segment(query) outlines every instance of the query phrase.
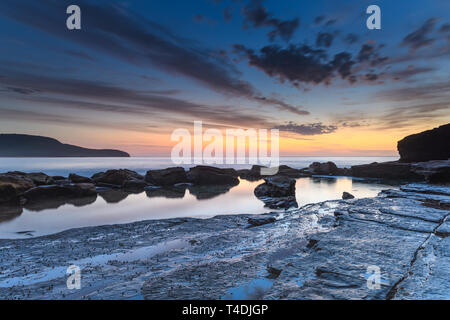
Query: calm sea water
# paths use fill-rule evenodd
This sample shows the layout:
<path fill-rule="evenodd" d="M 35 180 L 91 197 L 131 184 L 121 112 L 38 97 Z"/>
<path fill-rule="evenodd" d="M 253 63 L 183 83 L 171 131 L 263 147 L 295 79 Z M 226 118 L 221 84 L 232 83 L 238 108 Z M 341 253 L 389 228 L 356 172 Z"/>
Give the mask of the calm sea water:
<path fill-rule="evenodd" d="M 175 166 L 168 157 L 133 157 L 131 158 L 0 158 L 0 172 L 12 171 L 17 170 L 27 172 L 43 172 L 52 175 L 61 175 L 66 176 L 70 173 L 82 174 L 89 176 L 97 172 L 112 169 L 127 168 L 143 174 L 150 169 L 160 169 Z M 284 164 L 296 168 L 301 168 L 308 167 L 312 162 L 317 161 L 321 162 L 330 161 L 335 162 L 338 167 L 349 167 L 353 165 L 364 164 L 374 162 L 378 162 L 398 160 L 398 157 L 280 157 L 280 164 Z M 220 167 L 248 168 L 252 165 L 213 165 Z M 184 167 L 191 167 L 195 165 L 184 165 Z"/>
<path fill-rule="evenodd" d="M 275 211 L 264 207 L 264 203 L 254 196 L 253 190 L 262 181 L 252 182 L 241 180 L 240 184 L 228 190 L 219 190 L 211 194 L 209 190 L 176 190 L 145 192 L 138 194 L 128 194 L 121 192 L 113 192 L 70 204 L 60 204 L 51 208 L 35 208 L 29 209 L 0 221 L 0 238 L 25 238 L 51 234 L 72 228 L 132 222 L 145 220 L 184 217 L 206 218 L 226 214 L 258 214 Z M 146 170 L 171 166 L 167 158 L 36 158 L 0 158 L 0 172 L 15 170 L 30 172 L 40 171 L 53 175 L 66 175 L 71 172 L 88 175 L 110 168 L 129 168 L 144 174 Z M 296 195 L 299 206 L 327 200 L 340 199 L 343 191 L 351 192 L 357 197 L 371 197 L 392 186 L 367 182 L 347 177 L 329 177 L 324 178 L 297 178 Z M 330 160 L 341 166 L 395 160 L 395 158 L 386 157 L 380 158 L 282 158 L 281 163 L 297 168 L 305 167 L 314 161 Z"/>

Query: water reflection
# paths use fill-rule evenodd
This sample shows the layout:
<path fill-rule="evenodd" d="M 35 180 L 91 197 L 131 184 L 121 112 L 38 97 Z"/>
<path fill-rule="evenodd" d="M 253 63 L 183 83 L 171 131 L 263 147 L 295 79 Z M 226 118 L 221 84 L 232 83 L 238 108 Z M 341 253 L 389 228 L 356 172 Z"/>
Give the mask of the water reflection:
<path fill-rule="evenodd" d="M 0 238 L 23 238 L 31 235 L 27 233 L 17 234 L 26 230 L 34 230 L 34 236 L 54 233 L 73 228 L 108 224 L 125 223 L 144 220 L 183 217 L 208 218 L 216 215 L 231 214 L 259 214 L 275 210 L 264 208 L 264 203 L 255 197 L 253 191 L 263 181 L 251 181 L 241 180 L 238 186 L 200 186 L 182 185 L 170 188 L 155 188 L 136 194 L 131 193 L 120 190 L 99 191 L 99 196 L 67 201 L 58 200 L 30 205 L 26 205 L 24 209 L 0 207 Z M 347 177 L 298 178 L 296 185 L 296 196 L 299 206 L 312 203 L 341 198 L 343 191 L 347 191 L 358 197 L 368 197 L 375 196 L 378 192 L 391 186 L 354 180 Z"/>

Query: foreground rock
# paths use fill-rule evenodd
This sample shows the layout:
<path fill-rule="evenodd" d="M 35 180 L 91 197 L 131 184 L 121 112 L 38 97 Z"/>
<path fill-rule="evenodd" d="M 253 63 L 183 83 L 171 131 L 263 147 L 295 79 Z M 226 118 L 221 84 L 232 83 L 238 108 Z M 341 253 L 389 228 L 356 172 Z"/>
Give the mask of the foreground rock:
<path fill-rule="evenodd" d="M 411 135 L 404 138 L 398 142 L 397 146 L 400 156 L 400 161 L 405 162 L 423 162 L 433 160 L 446 160 L 450 159 L 450 150 L 449 146 L 450 136 L 450 124 L 446 124 L 434 129 Z"/>
<path fill-rule="evenodd" d="M 235 169 L 225 169 L 207 166 L 197 166 L 190 169 L 186 175 L 188 182 L 198 185 L 219 185 L 223 184 L 234 185 L 240 184 L 239 183 L 238 175 Z"/>
<path fill-rule="evenodd" d="M 416 184 L 402 187 L 406 191 L 392 190 L 374 198 L 331 201 L 309 205 L 278 216 L 275 222 L 248 228 L 248 218 L 264 218 L 268 216 L 233 215 L 202 219 L 185 218 L 145 221 L 127 224 L 83 228 L 70 230 L 54 235 L 21 240 L 0 240 L 0 299 L 237 299 L 236 293 L 244 294 L 240 298 L 257 299 L 446 299 L 450 296 L 449 269 L 450 229 L 449 211 L 427 206 L 426 201 L 450 202 L 450 187 Z M 72 264 L 79 265 L 82 270 L 82 290 L 67 290 L 67 267 Z M 367 287 L 369 271 L 372 266 L 379 266 L 381 279 L 379 288 Z"/>
<path fill-rule="evenodd" d="M 295 187 L 296 181 L 295 179 L 283 176 L 275 176 L 271 177 L 268 177 L 264 179 L 265 182 L 257 186 L 254 191 L 255 196 L 264 202 L 267 207 L 274 209 L 280 208 L 284 208 L 297 207 L 298 205 L 296 201 L 295 194 Z"/>

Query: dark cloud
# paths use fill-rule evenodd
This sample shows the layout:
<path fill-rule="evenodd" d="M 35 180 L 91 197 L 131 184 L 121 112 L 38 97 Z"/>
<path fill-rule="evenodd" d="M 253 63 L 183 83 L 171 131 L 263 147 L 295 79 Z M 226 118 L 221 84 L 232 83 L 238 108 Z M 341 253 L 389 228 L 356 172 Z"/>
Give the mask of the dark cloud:
<path fill-rule="evenodd" d="M 196 22 L 201 23 L 205 23 L 211 25 L 216 25 L 217 23 L 218 22 L 201 14 L 198 14 L 194 16 L 193 20 Z"/>
<path fill-rule="evenodd" d="M 392 75 L 393 79 L 397 80 L 406 79 L 412 77 L 416 75 L 430 72 L 435 70 L 435 68 L 429 67 L 414 67 L 413 65 L 409 65 L 407 68 L 392 72 Z"/>
<path fill-rule="evenodd" d="M 314 24 L 320 24 L 325 18 L 325 16 L 317 16 L 314 20 Z"/>
<path fill-rule="evenodd" d="M 334 125 L 325 125 L 322 123 L 298 124 L 293 122 L 288 122 L 287 124 L 275 126 L 273 129 L 277 129 L 286 132 L 290 132 L 302 135 L 316 135 L 327 134 L 335 132 L 339 128 Z"/>
<path fill-rule="evenodd" d="M 376 65 L 386 61 L 389 58 L 385 57 L 380 57 L 379 53 L 378 53 L 377 49 L 380 48 L 370 44 L 363 44 L 357 56 L 357 60 L 360 62 L 369 62 L 371 67 L 372 66 L 376 66 Z"/>
<path fill-rule="evenodd" d="M 445 33 L 450 32 L 450 23 L 446 23 L 444 24 L 440 27 L 439 31 Z"/>
<path fill-rule="evenodd" d="M 365 80 L 369 81 L 373 81 L 377 80 L 379 76 L 377 74 L 373 73 L 368 73 L 364 75 Z"/>
<path fill-rule="evenodd" d="M 376 119 L 380 122 L 377 127 L 381 130 L 388 129 L 396 129 L 415 126 L 419 123 L 426 123 L 432 121 L 438 121 L 448 116 L 450 109 L 450 102 L 440 102 L 438 103 L 431 103 L 401 107 L 396 107 L 389 110 Z"/>
<path fill-rule="evenodd" d="M 406 36 L 403 40 L 401 44 L 402 46 L 406 46 L 413 50 L 418 49 L 422 47 L 428 46 L 434 43 L 435 39 L 430 37 L 430 36 L 434 29 L 437 19 L 435 18 L 430 18 L 419 28 Z"/>
<path fill-rule="evenodd" d="M 262 116 L 254 115 L 251 111 L 247 112 L 241 108 L 222 106 L 215 108 L 210 105 L 199 104 L 175 98 L 170 96 L 177 91 L 168 90 L 153 90 L 139 91 L 115 86 L 105 83 L 101 83 L 94 81 L 64 78 L 57 78 L 8 72 L 8 78 L 1 75 L 5 72 L 0 69 L 0 85 L 19 95 L 19 99 L 31 102 L 40 102 L 45 105 L 52 105 L 58 109 L 66 107 L 91 111 L 111 112 L 122 113 L 130 115 L 146 115 L 154 117 L 159 114 L 176 114 L 191 118 L 218 123 L 234 125 L 251 126 L 259 125 L 268 127 L 267 120 Z M 61 96 L 67 97 L 62 100 Z M 35 92 L 35 96 L 30 95 Z M 276 103 L 272 101 L 268 103 Z"/>
<path fill-rule="evenodd" d="M 338 76 L 351 82 L 355 80 L 351 73 L 351 69 L 355 62 L 351 59 L 351 55 L 345 52 L 337 53 L 332 59 L 328 59 L 325 50 L 312 48 L 307 45 L 301 45 L 299 46 L 291 45 L 286 48 L 274 45 L 263 47 L 259 52 L 249 49 L 242 45 L 234 45 L 235 51 L 247 57 L 249 64 L 262 70 L 271 77 L 277 77 L 281 82 L 288 81 L 295 86 L 305 83 L 317 84 L 324 83 L 328 84 L 332 79 Z"/>
<path fill-rule="evenodd" d="M 224 19 L 226 22 L 230 22 L 233 18 L 232 8 L 230 7 L 226 7 L 223 11 L 223 15 Z"/>
<path fill-rule="evenodd" d="M 399 102 L 415 100 L 422 100 L 433 101 L 430 99 L 445 99 L 449 102 L 450 94 L 450 82 L 437 82 L 433 83 L 423 84 L 419 86 L 404 87 L 402 88 L 389 89 L 380 91 L 376 94 L 377 99 L 385 99 L 391 101 Z"/>
<path fill-rule="evenodd" d="M 240 79 L 241 74 L 234 65 L 217 55 L 211 54 L 211 50 L 199 47 L 197 43 L 191 40 L 179 37 L 166 28 L 124 8 L 115 4 L 106 4 L 96 5 L 89 1 L 80 0 L 76 3 L 83 8 L 83 27 L 82 32 L 72 32 L 64 28 L 66 16 L 61 14 L 72 1 L 64 0 L 50 3 L 43 1 L 23 1 L 3 0 L 0 5 L 0 14 L 53 35 L 76 43 L 90 49 L 96 50 L 124 61 L 141 67 L 152 66 L 169 73 L 182 75 L 193 79 L 209 88 L 224 94 L 254 99 L 261 99 L 261 94 L 249 83 Z"/>
<path fill-rule="evenodd" d="M 261 97 L 260 100 L 274 105 L 278 107 L 278 109 L 290 112 L 294 114 L 301 115 L 309 115 L 310 113 L 311 112 L 305 110 L 301 107 L 295 107 L 285 103 L 277 99 L 268 97 Z"/>
<path fill-rule="evenodd" d="M 333 41 L 334 37 L 332 34 L 325 32 L 319 32 L 316 39 L 316 46 L 319 47 L 330 47 Z"/>
<path fill-rule="evenodd" d="M 5 90 L 8 91 L 17 93 L 27 95 L 35 93 L 40 91 L 38 91 L 33 89 L 18 87 L 5 87 Z"/>
<path fill-rule="evenodd" d="M 330 26 L 335 24 L 337 21 L 336 19 L 329 19 L 325 24 L 326 26 Z"/>
<path fill-rule="evenodd" d="M 271 27 L 274 29 L 268 33 L 269 40 L 274 40 L 278 36 L 285 41 L 289 41 L 298 27 L 300 22 L 299 18 L 295 18 L 291 20 L 281 20 L 273 17 L 273 15 L 266 10 L 262 5 L 263 0 L 251 0 L 247 5 L 243 7 L 242 12 L 244 16 L 244 25 L 251 25 L 254 27 Z"/>
<path fill-rule="evenodd" d="M 349 44 L 351 44 L 355 43 L 359 40 L 359 36 L 353 33 L 351 33 L 347 34 L 344 38 L 344 41 Z"/>

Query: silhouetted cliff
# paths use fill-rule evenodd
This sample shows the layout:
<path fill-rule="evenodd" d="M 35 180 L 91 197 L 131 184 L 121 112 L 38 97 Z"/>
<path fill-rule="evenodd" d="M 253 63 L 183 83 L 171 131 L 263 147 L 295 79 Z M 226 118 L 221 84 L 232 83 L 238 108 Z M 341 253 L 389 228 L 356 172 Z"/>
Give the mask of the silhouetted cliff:
<path fill-rule="evenodd" d="M 47 137 L 19 134 L 0 134 L 0 157 L 130 157 L 128 153 L 118 150 L 102 149 L 104 150 L 89 149 L 77 146 L 62 143 L 55 139 Z"/>
<path fill-rule="evenodd" d="M 446 160 L 450 158 L 450 124 L 446 124 L 434 129 L 411 135 L 404 138 L 398 142 L 398 149 L 400 156 L 400 162 L 418 162 L 434 160 Z"/>

